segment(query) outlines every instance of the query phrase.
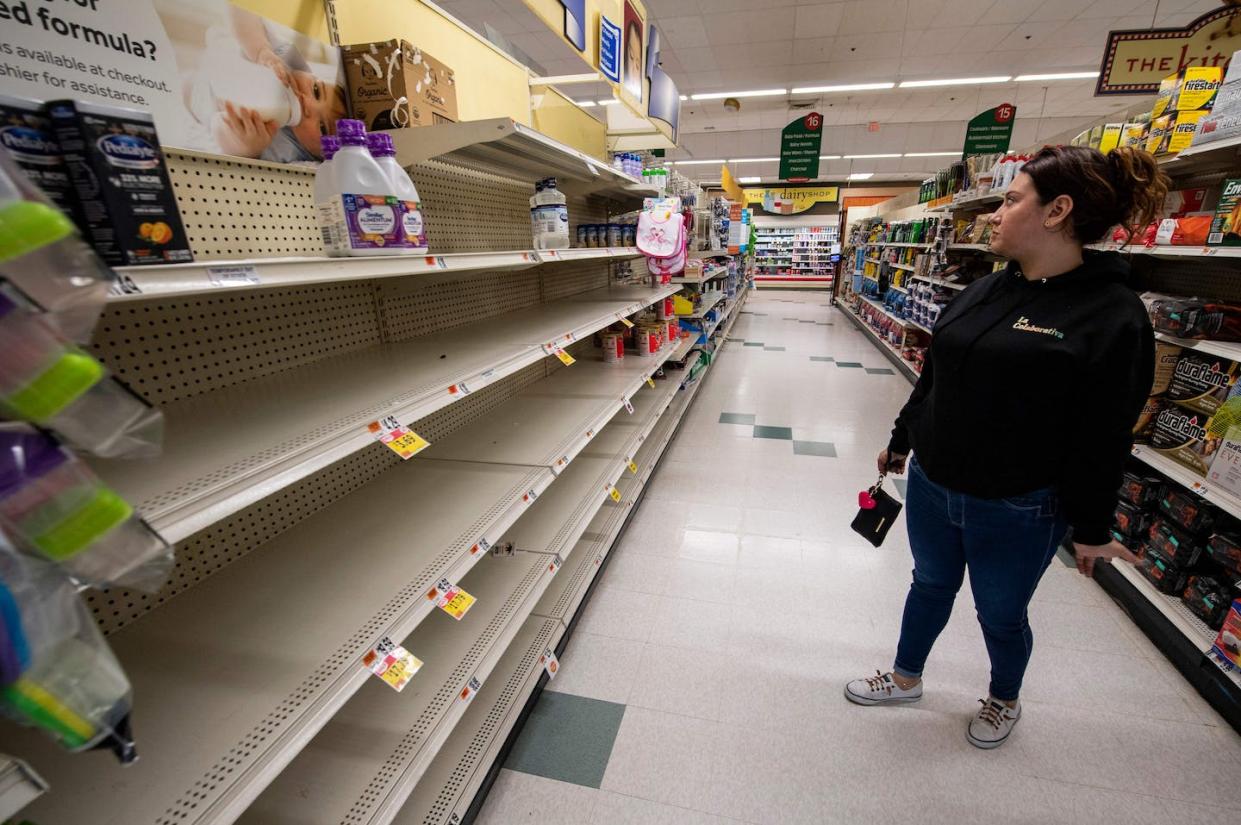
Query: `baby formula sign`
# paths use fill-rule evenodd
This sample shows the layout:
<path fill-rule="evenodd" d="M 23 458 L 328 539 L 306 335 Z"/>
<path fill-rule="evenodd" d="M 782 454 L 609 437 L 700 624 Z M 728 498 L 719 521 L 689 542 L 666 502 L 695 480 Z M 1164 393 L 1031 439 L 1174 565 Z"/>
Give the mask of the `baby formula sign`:
<path fill-rule="evenodd" d="M 150 112 L 162 145 L 281 162 L 321 160 L 320 135 L 338 118 L 347 116 L 347 99 L 338 49 L 278 23 L 226 2 L 195 0 L 20 0 L 0 3 L 0 60 L 5 66 L 0 93 L 42 100 L 71 99 L 93 101 Z"/>

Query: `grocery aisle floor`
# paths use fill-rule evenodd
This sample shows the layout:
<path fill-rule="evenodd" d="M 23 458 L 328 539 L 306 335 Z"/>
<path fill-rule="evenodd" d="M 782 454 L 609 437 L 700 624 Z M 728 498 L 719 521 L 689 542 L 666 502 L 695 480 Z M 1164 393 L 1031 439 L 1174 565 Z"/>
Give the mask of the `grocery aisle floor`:
<path fill-rule="evenodd" d="M 995 752 L 978 751 L 965 741 L 965 727 L 987 685 L 988 663 L 967 586 L 928 664 L 924 701 L 901 708 L 863 708 L 844 701 L 843 683 L 891 665 L 911 563 L 903 521 L 878 551 L 849 532 L 858 490 L 874 481 L 874 458 L 911 387 L 823 293 L 754 293 L 614 555 L 563 657 L 561 673 L 540 700 L 477 821 L 491 825 L 519 823 L 856 823 L 868 818 L 953 823 L 1218 823 L 1241 813 L 1241 738 L 1202 700 L 1094 583 L 1054 561 L 1031 607 L 1036 646 L 1023 695 L 1024 715 L 1010 742 Z"/>

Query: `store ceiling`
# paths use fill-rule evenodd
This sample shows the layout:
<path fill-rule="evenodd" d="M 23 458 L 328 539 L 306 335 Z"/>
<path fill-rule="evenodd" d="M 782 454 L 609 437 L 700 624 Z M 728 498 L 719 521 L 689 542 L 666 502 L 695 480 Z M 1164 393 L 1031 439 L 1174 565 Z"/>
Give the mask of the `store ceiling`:
<path fill-rule="evenodd" d="M 650 16 L 664 34 L 663 66 L 685 95 L 824 85 L 1097 70 L 1109 30 L 1183 25 L 1221 4 L 1214 0 L 801 0 L 644 0 Z M 1004 101 L 1018 105 L 1013 147 L 1027 146 L 1134 104 L 1139 98 L 1125 96 L 1093 97 L 1094 79 L 1088 79 L 826 94 L 797 94 L 742 99 L 739 113 L 726 112 L 721 100 L 683 102 L 679 149 L 668 156 L 673 160 L 767 158 L 778 156 L 781 129 L 794 118 L 814 109 L 825 116 L 823 155 L 880 154 L 960 150 L 968 119 Z M 582 73 L 585 66 L 569 47 L 518 0 L 436 0 L 441 7 L 482 33 L 487 23 L 549 75 Z M 842 181 L 852 172 L 874 172 L 873 180 L 920 180 L 952 158 L 900 158 L 822 160 L 819 174 L 824 181 Z M 732 163 L 733 174 L 775 181 L 778 162 Z M 564 86 L 562 91 L 577 100 L 596 100 L 611 96 L 604 85 Z M 679 165 L 678 172 L 702 181 L 719 179 L 719 164 Z M 597 106 L 591 111 L 603 118 L 606 109 Z"/>

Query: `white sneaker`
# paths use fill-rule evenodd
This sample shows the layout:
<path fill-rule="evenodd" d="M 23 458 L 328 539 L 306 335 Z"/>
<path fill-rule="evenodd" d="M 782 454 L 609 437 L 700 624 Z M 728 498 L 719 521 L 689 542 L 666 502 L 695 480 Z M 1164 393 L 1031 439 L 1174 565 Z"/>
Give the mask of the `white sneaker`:
<path fill-rule="evenodd" d="M 1021 716 L 1020 703 L 1011 708 L 1002 702 L 990 697 L 979 700 L 983 707 L 970 723 L 966 734 L 970 743 L 979 748 L 990 749 L 998 747 L 1006 741 Z"/>
<path fill-rule="evenodd" d="M 900 704 L 917 702 L 922 698 L 923 690 L 921 681 L 911 689 L 905 690 L 895 683 L 891 673 L 882 674 L 876 670 L 876 676 L 851 681 L 846 684 L 844 692 L 847 699 L 859 705 Z"/>

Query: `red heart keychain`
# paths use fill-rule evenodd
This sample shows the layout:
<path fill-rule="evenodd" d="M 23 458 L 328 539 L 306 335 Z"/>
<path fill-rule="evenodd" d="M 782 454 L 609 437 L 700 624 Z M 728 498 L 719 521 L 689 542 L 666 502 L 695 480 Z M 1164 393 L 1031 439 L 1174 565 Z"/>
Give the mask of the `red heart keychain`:
<path fill-rule="evenodd" d="M 864 510 L 870 510 L 875 509 L 877 503 L 871 494 L 868 490 L 864 490 L 859 493 L 858 497 L 859 507 Z"/>

